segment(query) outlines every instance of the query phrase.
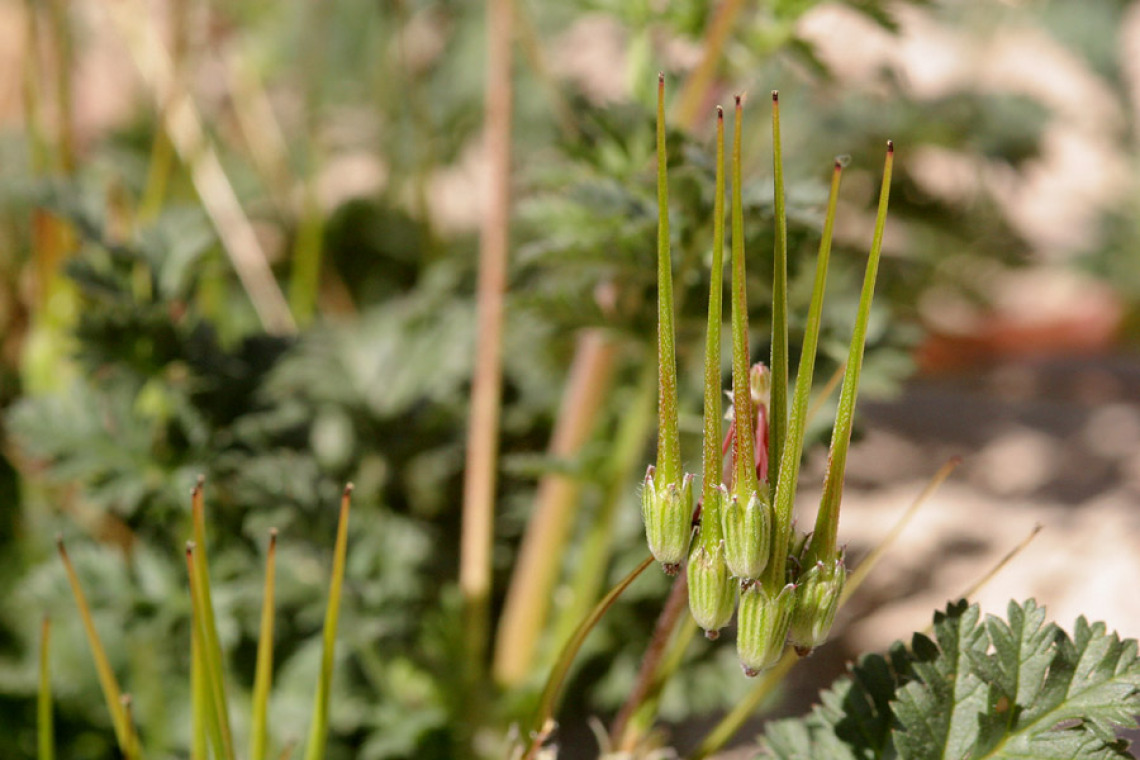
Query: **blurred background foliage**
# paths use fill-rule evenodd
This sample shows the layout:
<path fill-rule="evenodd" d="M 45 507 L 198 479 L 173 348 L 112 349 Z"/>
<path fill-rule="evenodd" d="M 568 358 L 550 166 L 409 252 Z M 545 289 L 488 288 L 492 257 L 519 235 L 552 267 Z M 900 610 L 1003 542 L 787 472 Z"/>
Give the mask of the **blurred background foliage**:
<path fill-rule="evenodd" d="M 189 488 L 205 473 L 222 637 L 238 689 L 251 684 L 266 531 L 279 527 L 278 662 L 270 722 L 280 742 L 299 737 L 308 719 L 339 489 L 356 482 L 330 758 L 449 758 L 466 735 L 456 676 L 462 635 L 454 589 L 473 338 L 485 37 L 481 4 L 443 0 L 129 3 L 134 30 L 100 2 L 6 2 L 0 10 L 24 65 L 8 67 L 0 149 L 0 402 L 4 406 L 0 492 L 0 743 L 5 758 L 33 757 L 36 638 L 41 614 L 51 614 L 57 630 L 53 664 L 61 757 L 114 758 L 112 732 L 52 540 L 67 536 L 119 675 L 132 693 L 150 757 L 186 756 L 187 605 L 180 547 L 189 532 Z M 1127 313 L 1140 303 L 1136 215 L 1136 80 L 1124 52 L 1136 2 L 745 1 L 517 3 L 514 206 L 495 553 L 495 610 L 499 609 L 541 475 L 565 472 L 582 484 L 555 611 L 590 603 L 570 597 L 592 526 L 605 519 L 601 574 L 619 578 L 643 553 L 635 491 L 653 441 L 647 420 L 631 433 L 622 426 L 653 394 L 644 378 L 654 326 L 653 72 L 665 69 L 674 101 L 670 139 L 671 203 L 689 463 L 699 460 L 700 353 L 713 192 L 712 106 L 748 92 L 745 205 L 755 335 L 765 335 L 773 232 L 767 90 L 781 89 L 794 314 L 803 315 L 832 156 L 849 155 L 818 374 L 825 381 L 844 354 L 857 296 L 882 143 L 892 136 L 900 157 L 865 374 L 866 393 L 886 394 L 913 370 L 925 330 L 945 330 L 930 302 L 986 311 L 1004 274 L 1020 266 L 1077 266 L 1107 282 Z M 1059 129 L 1088 127 L 1058 100 L 1083 97 L 963 76 L 935 88 L 908 67 L 950 38 L 980 46 L 1002 34 L 1026 35 L 1092 82 L 1098 99 L 1087 110 L 1115 114 L 1096 144 L 1120 160 L 1124 184 L 1086 204 L 1087 234 L 1050 243 L 1009 201 L 1040 171 Z M 298 329 L 268 324 L 194 178 L 202 152 L 182 153 L 152 75 L 162 67 L 137 51 L 158 42 L 171 59 L 175 92 L 187 92 Z M 568 695 L 567 715 L 610 714 L 625 698 L 667 585 L 657 577 L 638 583 L 592 638 Z M 572 459 L 544 455 L 579 336 L 598 330 L 618 356 L 588 442 Z M 745 687 L 729 650 L 698 644 L 662 699 L 662 717 L 674 723 L 723 711 Z M 542 660 L 496 720 L 517 718 L 542 674 Z M 853 68 L 836 51 L 877 38 L 881 45 Z M 935 40 L 916 52 L 915 28 Z M 613 465 L 622 445 L 631 467 Z"/>

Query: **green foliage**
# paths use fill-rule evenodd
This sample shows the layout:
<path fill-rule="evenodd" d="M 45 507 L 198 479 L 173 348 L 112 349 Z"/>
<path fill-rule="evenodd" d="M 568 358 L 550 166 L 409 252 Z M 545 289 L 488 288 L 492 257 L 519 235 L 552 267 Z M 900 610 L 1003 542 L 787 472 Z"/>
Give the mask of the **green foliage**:
<path fill-rule="evenodd" d="M 898 757 L 904 760 L 1011 758 L 1128 758 L 1127 742 L 1116 737 L 1118 729 L 1136 727 L 1140 706 L 1140 661 L 1135 640 L 1121 640 L 1101 623 L 1091 624 L 1079 617 L 1071 637 L 1053 623 L 1045 623 L 1045 611 L 1031 599 L 1023 604 L 1009 603 L 1006 620 L 988 614 L 983 621 L 978 606 L 961 601 L 934 616 L 934 639 L 916 633 L 909 648 L 897 642 L 886 655 L 864 655 L 848 674 L 820 696 L 822 702 L 808 717 L 771 723 L 761 741 L 765 755 L 786 760 L 827 757 L 839 760 L 867 760 Z"/>
<path fill-rule="evenodd" d="M 485 47 L 480 4 L 425 0 L 390 3 L 343 0 L 320 14 L 300 2 L 273 6 L 241 0 L 203 10 L 211 29 L 180 30 L 227 52 L 199 51 L 210 66 L 246 67 L 268 87 L 288 145 L 268 174 L 236 128 L 231 94 L 198 99 L 225 169 L 258 230 L 286 250 L 303 223 L 291 201 L 326 157 L 374 160 L 386 177 L 375 193 L 326 210 L 320 317 L 295 339 L 265 336 L 182 167 L 175 166 L 161 213 L 125 232 L 107 200 L 122 190 L 130 202 L 144 196 L 157 128 L 150 105 L 122 133 L 85 135 L 74 175 L 30 178 L 28 140 L 51 148 L 51 134 L 1 138 L 0 241 L 9 253 L 0 263 L 0 398 L 6 442 L 0 485 L 7 511 L 0 524 L 0 625 L 0 735 L 16 734 L 14 757 L 32 756 L 31 698 L 35 690 L 36 610 L 51 611 L 59 757 L 111 757 L 109 725 L 49 541 L 57 531 L 89 534 L 71 545 L 116 670 L 135 697 L 135 716 L 153 756 L 185 754 L 187 616 L 181 546 L 189 531 L 186 492 L 198 473 L 207 474 L 214 510 L 211 540 L 219 635 L 236 684 L 252 683 L 265 531 L 280 528 L 277 657 L 270 724 L 305 726 L 317 668 L 333 499 L 346 479 L 357 484 L 330 710 L 330 757 L 452 758 L 463 719 L 454 687 L 461 629 L 452 592 L 473 311 L 474 241 L 441 222 L 431 194 L 436 177 L 460 167 L 479 132 Z M 653 237 L 657 219 L 648 81 L 675 40 L 704 42 L 721 3 L 699 0 L 669 3 L 584 1 L 520 9 L 514 223 L 495 556 L 497 594 L 532 503 L 535 476 L 557 470 L 583 484 L 577 539 L 608 498 L 620 502 L 610 542 L 620 548 L 591 570 L 616 582 L 638 551 L 635 483 L 612 481 L 613 440 L 645 361 L 653 324 Z M 783 91 L 785 103 L 792 345 L 802 341 L 813 251 L 823 223 L 825 171 L 836 151 L 856 155 L 850 174 L 867 178 L 887 128 L 909 155 L 930 144 L 1018 171 L 1037 155 L 1046 108 L 1031 98 L 963 91 L 924 100 L 887 74 L 865 91 L 840 92 L 797 25 L 816 0 L 742 5 L 714 71 L 716 90 Z M 909 370 L 915 300 L 934 284 L 971 291 L 977 266 L 1018 261 L 1027 247 L 983 191 L 970 200 L 933 196 L 901 161 L 891 216 L 907 238 L 880 276 L 880 298 L 869 327 L 865 388 L 889 391 Z M 704 315 L 716 161 L 704 128 L 668 133 L 669 221 L 676 277 L 680 376 L 694 379 Z M 566 696 L 572 712 L 614 709 L 625 699 L 666 588 L 659 579 L 644 578 L 587 640 Z M 617 379 L 583 454 L 570 461 L 544 457 L 576 330 L 599 326 L 622 344 Z M 539 65 L 561 33 L 588 12 L 604 14 L 628 34 L 630 96 L 604 106 Z M 29 220 L 33 208 L 50 211 L 78 233 L 64 283 L 75 295 L 46 355 L 20 344 L 55 308 L 26 295 L 28 276 L 41 262 Z M 660 715 L 673 721 L 725 708 L 744 692 L 733 657 L 700 642 L 665 689 Z M 1042 3 L 1042 22 L 1059 41 L 1093 61 L 1123 101 L 1126 81 L 1102 40 L 1116 33 L 1125 3 Z M 856 307 L 864 246 L 836 241 L 831 305 L 822 316 L 820 379 L 841 363 Z M 771 251 L 775 208 L 765 140 L 752 138 L 743 193 L 746 245 L 751 252 Z M 766 254 L 750 263 L 748 287 L 754 336 L 768 333 L 771 271 Z M 842 4 L 892 31 L 899 3 L 847 0 Z M 932 8 L 942 21 L 967 26 L 989 11 L 970 3 Z M 1135 232 L 1131 207 L 1120 209 L 1110 243 L 1126 249 Z M 698 458 L 696 426 L 681 412 L 682 459 Z M 845 212 L 869 214 L 874 199 L 854 192 L 842 200 Z M 681 382 L 679 408 L 696 409 L 700 384 Z M 1114 276 L 1132 264 L 1105 256 L 1101 269 Z M 564 560 L 566 577 L 576 571 L 577 541 Z M 284 287 L 290 270 L 274 262 Z M 753 357 L 769 349 L 755 337 Z"/>

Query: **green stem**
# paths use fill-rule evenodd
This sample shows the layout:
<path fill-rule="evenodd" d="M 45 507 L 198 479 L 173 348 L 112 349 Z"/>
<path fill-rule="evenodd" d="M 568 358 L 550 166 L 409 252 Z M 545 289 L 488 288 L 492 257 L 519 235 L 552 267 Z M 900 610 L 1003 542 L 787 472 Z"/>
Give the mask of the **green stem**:
<path fill-rule="evenodd" d="M 734 443 L 735 474 L 733 491 L 745 504 L 758 489 L 758 481 L 754 463 L 754 421 L 750 390 L 750 362 L 743 225 L 741 163 L 742 117 L 742 98 L 738 95 L 735 100 L 735 117 L 732 159 L 732 241 L 732 285 L 733 297 L 731 313 L 733 345 L 733 392 L 735 432 Z"/>
<path fill-rule="evenodd" d="M 678 420 L 678 400 L 674 326 L 674 311 L 668 213 L 667 152 L 664 105 L 665 81 L 663 72 L 658 79 L 657 120 L 656 130 L 657 150 L 658 246 L 657 250 L 658 272 L 658 343 L 659 395 L 658 444 L 656 482 L 660 488 L 669 483 L 680 483 L 681 471 Z"/>
<path fill-rule="evenodd" d="M 209 718 L 206 680 L 197 615 L 193 613 L 191 631 L 191 751 L 190 756 L 191 760 L 209 760 L 207 741 L 215 741 L 215 755 L 221 756 L 221 745 L 220 732 L 215 738 L 211 729 L 212 724 Z M 188 563 L 191 582 L 193 577 L 192 564 Z M 193 592 L 191 594 L 193 604 Z"/>
<path fill-rule="evenodd" d="M 774 502 L 777 487 L 779 465 L 785 441 L 788 409 L 789 344 L 788 329 L 787 235 L 778 92 L 774 90 L 772 94 L 772 120 L 775 233 L 773 273 L 771 365 L 771 392 L 768 418 L 769 428 L 769 462 L 774 463 L 769 472 L 770 496 Z"/>
<path fill-rule="evenodd" d="M 266 756 L 267 742 L 267 711 L 272 673 L 273 651 L 275 568 L 277 529 L 271 529 L 267 553 L 265 577 L 255 675 L 251 714 L 250 749 L 249 760 L 262 760 Z"/>
<path fill-rule="evenodd" d="M 684 657 L 696 634 L 700 629 L 694 619 L 691 616 L 684 618 L 680 628 L 676 630 L 665 654 L 655 673 L 653 681 L 644 699 L 632 715 L 620 743 L 616 746 L 619 751 L 633 751 L 639 739 L 647 734 L 657 718 L 659 704 L 665 687 L 684 661 Z"/>
<path fill-rule="evenodd" d="M 612 743 L 620 749 L 625 749 L 634 742 L 637 728 L 630 725 L 630 721 L 648 697 L 657 678 L 669 642 L 672 638 L 678 622 L 684 617 L 687 610 L 688 594 L 687 574 L 682 572 L 674 581 L 669 595 L 660 612 L 633 686 L 625 702 L 615 718 L 610 735 Z"/>
<path fill-rule="evenodd" d="M 656 368 L 646 363 L 638 383 L 633 389 L 631 402 L 622 406 L 623 413 L 607 459 L 612 465 L 605 474 L 605 491 L 598 509 L 589 521 L 588 529 L 572 583 L 571 601 L 560 612 L 553 628 L 553 640 L 557 646 L 566 641 L 597 599 L 601 591 L 611 555 L 614 535 L 614 524 L 620 508 L 624 507 L 629 493 L 629 486 L 644 451 L 646 436 L 653 417 L 655 396 Z"/>
<path fill-rule="evenodd" d="M 847 454 L 850 442 L 854 412 L 864 355 L 865 340 L 882 246 L 888 207 L 894 152 L 893 141 L 888 142 L 873 238 L 843 383 L 840 394 L 821 503 L 807 557 L 809 562 L 835 556 L 839 513 Z"/>
<path fill-rule="evenodd" d="M 203 636 L 202 641 L 206 676 L 222 735 L 226 760 L 232 760 L 235 756 L 225 686 L 223 659 L 215 618 L 208 567 L 203 488 L 204 480 L 200 476 L 192 493 L 192 520 L 195 549 L 191 552 L 194 592 L 198 597 Z"/>
<path fill-rule="evenodd" d="M 57 538 L 57 549 L 64 564 L 67 577 L 80 612 L 80 616 L 95 664 L 101 688 L 110 714 L 119 749 L 125 751 L 129 744 L 130 731 L 121 702 L 122 692 L 116 679 L 105 650 L 95 628 L 89 604 L 80 584 L 79 579 L 61 538 Z"/>
<path fill-rule="evenodd" d="M 703 52 L 701 60 L 693 70 L 684 85 L 678 100 L 676 115 L 680 128 L 690 130 L 698 120 L 701 112 L 701 105 L 713 82 L 717 64 L 723 60 L 723 51 L 729 37 L 735 26 L 735 22 L 745 4 L 744 0 L 726 0 L 717 7 L 711 23 L 707 26 L 701 46 Z"/>
<path fill-rule="evenodd" d="M 594 608 L 588 617 L 583 620 L 563 649 L 546 683 L 531 728 L 532 740 L 522 760 L 533 760 L 542 744 L 553 730 L 552 718 L 565 681 L 575 658 L 586 638 L 602 617 L 636 578 L 654 562 L 653 556 L 648 556 L 609 592 Z"/>
<path fill-rule="evenodd" d="M 347 547 L 347 534 L 353 486 L 350 482 L 343 490 L 340 507 L 329 594 L 324 622 L 321 667 L 313 707 L 313 713 L 305 756 L 305 760 L 324 760 L 328 731 L 328 718 L 340 602 L 345 570 Z"/>
<path fill-rule="evenodd" d="M 797 486 L 816 356 L 821 326 L 821 317 L 843 164 L 838 159 L 834 165 L 824 226 L 819 249 L 812 295 L 801 355 L 787 436 L 780 463 L 774 510 L 775 525 L 771 560 L 766 577 L 769 590 L 775 594 L 784 585 L 786 560 L 792 528 L 792 514 Z"/>
<path fill-rule="evenodd" d="M 718 105 L 716 132 L 716 168 L 713 242 L 706 341 L 704 415 L 702 525 L 698 538 L 705 546 L 713 546 L 721 541 L 721 529 L 719 513 L 719 500 L 715 492 L 722 478 L 721 405 L 721 348 L 723 281 L 723 255 L 725 238 L 724 207 L 725 182 L 724 173 L 724 122 L 723 109 Z"/>
<path fill-rule="evenodd" d="M 51 682 L 50 673 L 50 645 L 51 623 L 50 618 L 45 615 L 43 619 L 41 628 L 39 682 L 37 709 L 37 716 L 38 760 L 54 760 L 54 737 Z"/>
<path fill-rule="evenodd" d="M 204 611 L 207 605 L 203 593 L 197 568 L 198 554 L 195 542 L 191 541 L 186 544 L 186 558 L 192 606 L 192 627 L 197 636 L 198 647 L 197 651 L 202 689 L 201 704 L 208 736 L 215 757 L 233 760 L 232 741 L 226 729 L 227 717 L 220 708 L 221 703 L 219 673 L 221 665 L 213 656 L 206 627 L 206 617 Z"/>
<path fill-rule="evenodd" d="M 794 664 L 800 659 L 793 649 L 789 648 L 775 666 L 766 672 L 756 685 L 710 732 L 693 753 L 688 756 L 688 760 L 702 760 L 716 753 L 727 744 L 767 698 L 775 691 Z"/>

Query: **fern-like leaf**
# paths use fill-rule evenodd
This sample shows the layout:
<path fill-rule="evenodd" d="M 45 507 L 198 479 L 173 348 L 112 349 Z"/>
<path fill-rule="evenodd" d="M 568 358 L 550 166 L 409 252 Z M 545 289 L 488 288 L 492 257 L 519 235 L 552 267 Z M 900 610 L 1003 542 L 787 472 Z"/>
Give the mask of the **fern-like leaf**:
<path fill-rule="evenodd" d="M 771 723 L 760 743 L 768 756 L 786 760 L 823 757 L 845 760 L 877 760 L 897 757 L 906 760 L 1049 760 L 1065 758 L 1127 759 L 1127 742 L 1117 738 L 1117 729 L 1135 727 L 1140 709 L 1140 664 L 1135 640 L 1123 640 L 1100 624 L 1078 619 L 1072 638 L 1045 618 L 1045 611 L 1033 601 L 1009 604 L 1006 621 L 991 615 L 982 620 L 978 606 L 957 602 L 935 616 L 934 639 L 916 633 L 909 648 L 897 643 L 886 656 L 866 655 L 821 698 L 821 704 L 808 717 Z"/>

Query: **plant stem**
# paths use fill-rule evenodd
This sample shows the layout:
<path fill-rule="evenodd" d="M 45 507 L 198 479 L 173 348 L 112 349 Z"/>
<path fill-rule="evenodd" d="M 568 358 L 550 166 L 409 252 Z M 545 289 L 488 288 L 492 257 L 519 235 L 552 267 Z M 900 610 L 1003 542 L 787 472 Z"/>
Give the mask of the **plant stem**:
<path fill-rule="evenodd" d="M 672 265 L 668 211 L 667 150 L 665 120 L 665 78 L 663 72 L 658 78 L 656 138 L 657 142 L 657 181 L 658 231 L 657 235 L 658 315 L 657 345 L 659 374 L 658 391 L 658 447 L 655 479 L 659 489 L 664 490 L 665 484 L 675 484 L 679 487 L 682 479 L 678 422 L 678 399 L 674 320 L 674 304 L 672 282 Z"/>
<path fill-rule="evenodd" d="M 464 604 L 467 677 L 471 685 L 480 681 L 488 639 L 497 448 L 501 408 L 502 338 L 509 238 L 512 83 L 511 72 L 512 0 L 487 0 L 487 59 L 484 136 L 489 165 L 488 205 L 481 228 L 477 301 L 477 341 L 469 423 L 464 487 L 459 584 Z"/>
<path fill-rule="evenodd" d="M 676 110 L 677 122 L 681 128 L 687 130 L 692 128 L 698 120 L 702 103 L 711 84 L 717 63 L 723 59 L 722 51 L 736 19 L 744 4 L 744 0 L 724 0 L 718 8 L 711 24 L 707 27 L 702 46 L 703 53 L 700 61 L 687 80 L 680 94 Z"/>
<path fill-rule="evenodd" d="M 620 749 L 624 751 L 635 752 L 638 744 L 648 733 L 656 719 L 661 695 L 668 682 L 681 666 L 687 651 L 700 628 L 691 616 L 680 621 L 680 628 L 675 630 L 668 647 L 657 669 L 647 694 L 639 706 L 633 713 L 627 725 Z"/>
<path fill-rule="evenodd" d="M 253 696 L 252 700 L 249 760 L 263 760 L 266 754 L 267 744 L 267 711 L 272 673 L 273 651 L 275 568 L 277 529 L 271 529 L 267 554 L 265 576 Z"/>
<path fill-rule="evenodd" d="M 714 210 L 714 227 L 706 340 L 704 391 L 703 470 L 702 502 L 704 510 L 699 540 L 705 545 L 718 544 L 721 539 L 719 500 L 716 491 L 721 482 L 723 459 L 721 437 L 721 350 L 723 289 L 724 285 L 723 265 L 725 236 L 724 207 L 725 180 L 724 173 L 724 126 L 723 109 L 718 105 L 716 132 L 716 164 Z"/>
<path fill-rule="evenodd" d="M 744 723 L 776 688 L 781 682 L 793 665 L 800 659 L 793 649 L 789 647 L 775 666 L 768 670 L 753 688 L 710 732 L 693 753 L 689 755 L 688 760 L 702 760 L 719 751 L 739 730 Z"/>
<path fill-rule="evenodd" d="M 787 237 L 778 90 L 772 92 L 772 127 L 775 241 L 774 246 L 771 357 L 771 391 L 769 411 L 769 462 L 773 463 L 769 476 L 770 498 L 774 504 L 782 453 L 785 442 L 788 411 L 789 349 L 788 326 Z"/>
<path fill-rule="evenodd" d="M 532 740 L 522 760 L 533 760 L 545 739 L 553 729 L 552 718 L 564 684 L 574 660 L 586 638 L 602 617 L 636 578 L 654 562 L 654 557 L 648 556 L 624 578 L 608 592 L 581 623 L 564 647 L 546 682 L 531 728 Z"/>
<path fill-rule="evenodd" d="M 517 685 L 530 671 L 539 639 L 548 619 L 552 592 L 561 569 L 567 537 L 578 503 L 581 483 L 575 475 L 548 474 L 540 481 L 535 505 L 522 541 L 499 623 L 493 669 L 495 681 L 506 688 Z M 591 432 L 592 425 L 605 401 L 605 392 L 613 372 L 619 346 L 600 330 L 591 330 L 581 334 L 551 441 L 549 454 L 555 459 L 568 459 L 580 448 Z M 604 568 L 604 556 L 585 564 L 601 572 Z M 582 610 L 570 623 L 575 626 L 587 610 Z M 595 590 L 587 603 L 592 603 Z"/>
<path fill-rule="evenodd" d="M 41 627 L 39 682 L 37 710 L 37 726 L 38 760 L 54 760 L 54 737 L 50 667 L 50 645 L 51 623 L 50 618 L 45 615 Z"/>
<path fill-rule="evenodd" d="M 78 576 L 67 552 L 61 536 L 57 540 L 57 548 L 64 565 L 67 576 L 80 613 L 80 617 L 92 653 L 102 692 L 110 714 L 119 749 L 125 751 L 130 741 L 130 731 L 121 702 L 122 692 L 96 629 L 88 602 L 80 584 Z"/>
<path fill-rule="evenodd" d="M 349 482 L 343 490 L 340 505 L 332 572 L 323 630 L 321 665 L 313 707 L 313 715 L 304 760 L 322 760 L 325 756 L 328 731 L 328 720 L 335 647 L 341 595 L 345 571 L 347 547 L 347 534 L 353 484 Z"/>
<path fill-rule="evenodd" d="M 632 390 L 632 399 L 624 406 L 620 424 L 613 437 L 613 445 L 609 455 L 610 467 L 606 470 L 604 493 L 596 513 L 591 517 L 581 553 L 576 563 L 569 603 L 561 610 L 553 627 L 552 639 L 556 647 L 569 638 L 575 627 L 596 601 L 602 588 L 612 552 L 614 523 L 620 507 L 625 505 L 633 476 L 642 461 L 647 431 L 654 416 L 656 391 L 656 367 L 645 363 L 638 383 Z"/>
<path fill-rule="evenodd" d="M 808 563 L 835 556 L 839 514 L 847 454 L 850 442 L 856 400 L 863 361 L 867 329 L 883 242 L 889 198 L 894 154 L 894 142 L 888 141 L 872 244 L 868 259 L 860 301 L 838 404 L 820 507 L 807 556 Z"/>
<path fill-rule="evenodd" d="M 678 623 L 687 611 L 688 595 L 687 573 L 682 565 L 682 570 L 674 581 L 669 595 L 659 615 L 644 655 L 633 687 L 611 726 L 610 737 L 612 745 L 623 751 L 634 739 L 625 737 L 630 720 L 651 690 L 667 646 Z"/>
<path fill-rule="evenodd" d="M 200 611 L 202 652 L 204 656 L 205 672 L 223 741 L 226 759 L 231 760 L 235 757 L 226 691 L 223 658 L 212 599 L 212 592 L 209 574 L 204 501 L 204 478 L 200 476 L 192 492 L 192 529 L 194 544 L 188 555 L 192 560 L 191 570 L 193 579 L 192 592 L 195 604 Z"/>
<path fill-rule="evenodd" d="M 833 170 L 826 216 L 818 253 L 812 294 L 797 375 L 790 419 L 779 469 L 774 507 L 775 512 L 772 557 L 766 576 L 768 591 L 774 595 L 785 583 L 786 560 L 792 529 L 792 515 L 802 455 L 809 399 L 813 381 L 815 362 L 821 328 L 822 310 L 843 164 L 837 160 Z"/>
<path fill-rule="evenodd" d="M 732 157 L 732 200 L 731 207 L 732 305 L 731 312 L 734 421 L 735 431 L 733 450 L 735 469 L 732 492 L 745 504 L 758 489 L 757 475 L 754 464 L 754 416 L 750 392 L 750 367 L 747 296 L 743 231 L 741 149 L 742 133 L 742 98 L 738 95 L 735 99 L 735 118 Z"/>

